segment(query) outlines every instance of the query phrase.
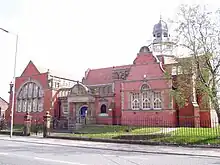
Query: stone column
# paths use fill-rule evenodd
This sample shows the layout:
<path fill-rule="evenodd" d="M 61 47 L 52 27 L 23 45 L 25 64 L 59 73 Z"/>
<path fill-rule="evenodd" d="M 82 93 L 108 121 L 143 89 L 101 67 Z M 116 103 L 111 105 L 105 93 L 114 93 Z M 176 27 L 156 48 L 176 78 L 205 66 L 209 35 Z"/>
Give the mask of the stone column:
<path fill-rule="evenodd" d="M 24 131 L 24 136 L 30 136 L 31 128 L 31 117 L 28 111 L 24 117 L 24 128 L 23 133 Z"/>
<path fill-rule="evenodd" d="M 45 138 L 49 135 L 50 127 L 51 116 L 50 115 L 48 110 L 46 113 L 47 114 L 43 116 L 43 137 Z"/>

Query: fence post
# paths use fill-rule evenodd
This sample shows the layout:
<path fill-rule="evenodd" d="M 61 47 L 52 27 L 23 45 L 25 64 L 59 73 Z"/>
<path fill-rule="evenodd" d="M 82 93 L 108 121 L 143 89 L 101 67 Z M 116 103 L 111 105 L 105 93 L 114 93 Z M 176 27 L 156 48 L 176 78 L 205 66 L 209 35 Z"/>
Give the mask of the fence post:
<path fill-rule="evenodd" d="M 26 112 L 26 115 L 24 117 L 24 131 L 23 129 L 24 133 L 24 136 L 30 136 L 31 128 L 31 117 L 29 113 L 30 112 Z"/>
<path fill-rule="evenodd" d="M 47 114 L 43 116 L 43 136 L 44 138 L 48 136 L 49 135 L 50 125 L 50 124 L 51 117 L 48 110 L 46 113 Z"/>

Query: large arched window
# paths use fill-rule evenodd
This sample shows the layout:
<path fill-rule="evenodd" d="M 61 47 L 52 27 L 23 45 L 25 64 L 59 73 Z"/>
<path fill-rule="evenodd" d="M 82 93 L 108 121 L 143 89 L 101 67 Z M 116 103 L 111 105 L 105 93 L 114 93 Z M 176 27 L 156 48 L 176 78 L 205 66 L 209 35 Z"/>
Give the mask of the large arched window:
<path fill-rule="evenodd" d="M 34 82 L 26 82 L 19 90 L 16 98 L 17 100 L 17 106 L 16 111 L 19 112 L 42 112 L 43 110 L 43 92 L 42 88 L 38 83 Z"/>

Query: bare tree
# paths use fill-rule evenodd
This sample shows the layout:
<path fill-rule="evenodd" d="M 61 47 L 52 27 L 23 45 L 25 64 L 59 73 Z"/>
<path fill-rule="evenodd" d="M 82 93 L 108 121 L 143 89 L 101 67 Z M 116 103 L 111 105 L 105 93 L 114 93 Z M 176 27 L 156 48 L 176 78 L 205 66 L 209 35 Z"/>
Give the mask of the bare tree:
<path fill-rule="evenodd" d="M 182 69 L 181 76 L 181 80 L 177 80 L 178 82 L 177 89 L 175 95 L 180 98 L 178 94 L 182 91 L 186 92 L 185 89 L 190 89 L 189 84 L 191 84 L 187 79 L 190 73 L 196 72 L 196 90 L 205 97 L 206 95 L 211 102 L 212 107 L 214 108 L 217 114 L 220 123 L 220 111 L 218 99 L 217 95 L 218 91 L 218 87 L 220 79 L 219 73 L 220 65 L 220 14 L 219 10 L 212 12 L 207 10 L 206 6 L 195 6 L 181 5 L 179 11 L 178 15 L 178 19 L 174 22 L 177 26 L 176 30 L 177 34 L 177 46 L 184 48 L 191 57 L 183 59 L 178 58 L 178 64 Z M 193 94 L 192 93 L 188 93 L 187 97 Z M 184 70 L 189 70 L 186 72 L 182 73 Z M 186 94 L 184 99 L 187 99 Z"/>

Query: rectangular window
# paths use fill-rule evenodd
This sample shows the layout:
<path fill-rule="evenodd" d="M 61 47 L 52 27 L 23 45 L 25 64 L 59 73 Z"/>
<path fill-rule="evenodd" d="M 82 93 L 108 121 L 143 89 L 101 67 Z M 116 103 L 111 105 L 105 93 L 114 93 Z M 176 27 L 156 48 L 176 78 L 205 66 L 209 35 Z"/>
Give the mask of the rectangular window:
<path fill-rule="evenodd" d="M 33 112 L 37 112 L 38 106 L 37 108 L 38 103 L 37 105 L 38 101 L 39 100 L 35 99 L 33 101 Z"/>
<path fill-rule="evenodd" d="M 22 108 L 22 100 L 17 100 L 17 112 L 21 112 Z"/>
<path fill-rule="evenodd" d="M 22 108 L 23 112 L 26 112 L 27 108 L 27 100 L 23 100 L 23 103 Z"/>
<path fill-rule="evenodd" d="M 68 102 L 62 102 L 62 110 L 64 114 L 68 114 L 69 113 Z"/>
<path fill-rule="evenodd" d="M 32 100 L 28 100 L 27 103 L 28 104 L 27 107 L 27 111 L 30 112 L 32 111 Z"/>

